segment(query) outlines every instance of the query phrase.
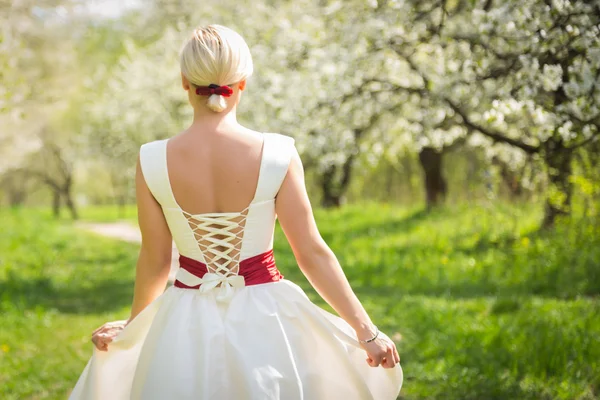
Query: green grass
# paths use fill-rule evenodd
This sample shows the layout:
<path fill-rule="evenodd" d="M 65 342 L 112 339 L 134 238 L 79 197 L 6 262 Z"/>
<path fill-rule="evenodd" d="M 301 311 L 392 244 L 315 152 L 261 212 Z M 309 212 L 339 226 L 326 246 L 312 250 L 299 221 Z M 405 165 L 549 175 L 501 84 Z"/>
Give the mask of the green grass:
<path fill-rule="evenodd" d="M 397 341 L 405 374 L 402 399 L 600 399 L 600 223 L 585 219 L 561 223 L 552 233 L 537 230 L 542 211 L 535 206 L 454 207 L 426 213 L 418 209 L 399 208 L 380 204 L 369 204 L 315 212 L 323 236 L 337 255 L 351 283 L 376 324 Z M 40 212 L 28 213 L 24 210 L 0 213 L 0 399 L 64 398 L 81 372 L 91 352 L 89 337 L 92 329 L 107 320 L 126 318 L 131 300 L 133 272 L 139 247 L 79 232 L 66 220 L 55 222 Z M 299 283 L 314 301 L 328 310 L 297 268 L 291 251 L 278 227 L 275 248 L 276 260 L 285 277 Z M 83 217 L 97 221 L 116 219 L 116 208 L 82 209 Z M 135 209 L 128 208 L 126 218 L 135 223 Z"/>
<path fill-rule="evenodd" d="M 127 315 L 132 295 L 132 283 L 138 248 L 134 245 L 81 233 L 68 224 L 54 222 L 44 212 L 21 210 L 9 214 L 5 211 L 0 214 L 1 227 L 0 236 L 0 399 L 64 399 L 91 354 L 90 339 L 91 330 L 103 322 Z"/>
<path fill-rule="evenodd" d="M 111 222 L 117 220 L 127 220 L 133 223 L 137 224 L 137 210 L 135 205 L 126 205 L 122 207 L 115 205 L 106 205 L 102 206 L 85 207 L 80 210 L 80 219 L 91 222 Z M 67 216 L 66 210 L 62 212 Z"/>

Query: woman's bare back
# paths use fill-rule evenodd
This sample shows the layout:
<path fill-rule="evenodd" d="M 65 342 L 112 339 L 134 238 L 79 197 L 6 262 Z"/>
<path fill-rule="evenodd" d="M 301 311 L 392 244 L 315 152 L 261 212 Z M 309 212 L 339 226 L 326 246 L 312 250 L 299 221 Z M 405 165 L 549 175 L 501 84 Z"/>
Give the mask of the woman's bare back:
<path fill-rule="evenodd" d="M 221 132 L 195 131 L 191 128 L 170 139 L 167 145 L 167 160 L 168 174 L 175 199 L 181 208 L 188 213 L 193 214 L 239 212 L 245 209 L 253 199 L 258 181 L 264 138 L 262 133 L 243 128 Z"/>

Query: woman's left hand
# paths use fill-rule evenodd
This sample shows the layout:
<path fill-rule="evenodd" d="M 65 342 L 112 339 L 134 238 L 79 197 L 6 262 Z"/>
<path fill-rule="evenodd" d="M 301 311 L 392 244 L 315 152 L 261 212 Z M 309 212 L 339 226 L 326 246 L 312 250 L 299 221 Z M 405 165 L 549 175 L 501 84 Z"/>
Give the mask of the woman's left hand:
<path fill-rule="evenodd" d="M 128 321 L 124 320 L 122 321 L 115 321 L 106 323 L 100 327 L 95 330 L 92 334 L 92 341 L 98 350 L 103 351 L 108 351 L 108 344 L 112 342 L 115 337 L 124 329 Z"/>

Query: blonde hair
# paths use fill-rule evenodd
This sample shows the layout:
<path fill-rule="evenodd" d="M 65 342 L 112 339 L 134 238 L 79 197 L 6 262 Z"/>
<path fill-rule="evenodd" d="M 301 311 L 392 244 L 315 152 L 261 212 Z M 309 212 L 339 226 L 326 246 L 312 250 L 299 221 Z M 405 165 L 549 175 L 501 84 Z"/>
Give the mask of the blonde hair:
<path fill-rule="evenodd" d="M 243 38 L 236 32 L 224 26 L 214 24 L 197 28 L 186 42 L 180 53 L 180 66 L 182 74 L 195 86 L 207 86 L 211 84 L 221 85 L 232 85 L 250 77 L 253 72 L 253 63 L 249 48 Z M 222 112 L 227 106 L 226 98 L 221 95 L 213 94 L 208 97 L 207 106 L 215 112 Z"/>

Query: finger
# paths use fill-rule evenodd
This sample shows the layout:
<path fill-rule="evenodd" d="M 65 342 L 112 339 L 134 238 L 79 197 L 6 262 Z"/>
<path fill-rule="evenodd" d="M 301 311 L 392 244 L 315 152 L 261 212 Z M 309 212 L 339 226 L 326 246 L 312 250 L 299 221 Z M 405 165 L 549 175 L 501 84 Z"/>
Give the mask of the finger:
<path fill-rule="evenodd" d="M 112 342 L 113 341 L 113 337 L 107 337 L 103 339 L 104 343 L 106 343 L 107 344 Z"/>
<path fill-rule="evenodd" d="M 113 340 L 114 336 L 105 334 L 100 334 L 96 336 L 98 336 L 99 340 L 100 341 L 105 344 L 111 343 Z"/>
<path fill-rule="evenodd" d="M 384 360 L 386 360 L 382 363 L 384 368 L 392 368 L 396 365 L 395 364 L 393 353 L 391 349 L 390 349 Z"/>
<path fill-rule="evenodd" d="M 99 332 L 105 328 L 105 325 L 103 325 L 99 327 L 93 331 L 92 335 L 93 335 Z"/>
<path fill-rule="evenodd" d="M 378 361 L 371 359 L 369 365 L 372 367 L 377 367 L 381 364 Z"/>
<path fill-rule="evenodd" d="M 102 351 L 106 351 L 108 350 L 108 346 L 109 342 L 105 341 L 103 341 L 101 342 L 102 346 L 101 344 L 101 349 Z"/>
<path fill-rule="evenodd" d="M 92 342 L 98 346 L 101 346 L 113 340 L 109 337 L 104 334 L 97 334 L 92 337 Z"/>
<path fill-rule="evenodd" d="M 93 336 L 95 336 L 102 337 L 107 335 L 108 333 L 108 331 L 106 327 L 103 327 L 103 328 L 99 330 L 94 333 L 93 332 Z"/>
<path fill-rule="evenodd" d="M 381 365 L 383 361 L 383 359 L 382 355 L 380 355 L 374 358 L 374 366 L 376 366 L 376 367 Z"/>
<path fill-rule="evenodd" d="M 92 341 L 94 345 L 98 350 L 102 350 L 104 346 L 104 344 L 96 338 L 92 340 Z"/>
<path fill-rule="evenodd" d="M 385 368 L 391 368 L 395 365 L 393 355 L 392 349 L 393 348 L 389 347 L 382 361 L 382 366 Z"/>
<path fill-rule="evenodd" d="M 397 346 L 392 345 L 389 349 L 386 357 L 390 368 L 394 368 L 396 365 L 396 356 L 394 353 L 396 349 L 394 348 Z"/>
<path fill-rule="evenodd" d="M 369 358 L 367 358 L 367 362 L 371 367 L 375 367 L 379 366 L 379 361 L 374 358 L 369 356 Z"/>
<path fill-rule="evenodd" d="M 400 357 L 396 347 L 394 346 L 393 350 L 394 358 L 395 363 L 398 364 L 400 361 Z"/>

